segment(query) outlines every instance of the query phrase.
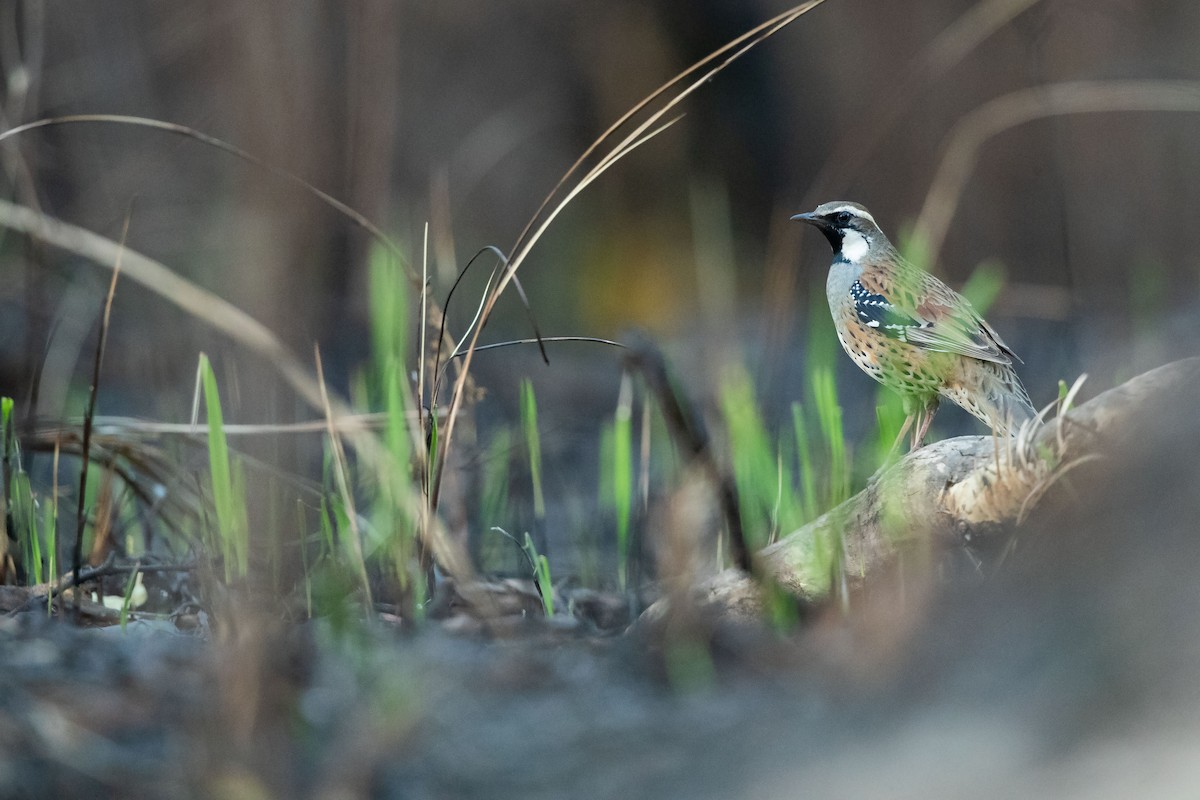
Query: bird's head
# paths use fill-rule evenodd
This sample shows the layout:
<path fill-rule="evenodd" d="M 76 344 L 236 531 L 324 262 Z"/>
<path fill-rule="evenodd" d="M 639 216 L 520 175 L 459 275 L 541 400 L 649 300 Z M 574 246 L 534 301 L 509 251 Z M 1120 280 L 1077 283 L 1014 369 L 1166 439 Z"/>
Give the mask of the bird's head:
<path fill-rule="evenodd" d="M 832 201 L 821 205 L 811 212 L 794 215 L 791 219 L 805 222 L 818 228 L 829 242 L 835 253 L 842 259 L 851 263 L 858 263 L 877 246 L 886 243 L 886 238 L 870 213 L 861 204 L 845 201 Z"/>

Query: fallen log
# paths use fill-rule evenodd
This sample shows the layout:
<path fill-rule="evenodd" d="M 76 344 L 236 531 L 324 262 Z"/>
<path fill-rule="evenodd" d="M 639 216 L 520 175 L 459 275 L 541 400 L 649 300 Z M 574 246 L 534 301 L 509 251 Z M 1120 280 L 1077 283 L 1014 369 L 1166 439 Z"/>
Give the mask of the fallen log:
<path fill-rule="evenodd" d="M 928 560 L 955 548 L 975 548 L 1009 533 L 1048 488 L 1082 462 L 1117 457 L 1143 439 L 1169 411 L 1200 398 L 1200 358 L 1189 358 L 1146 372 L 1015 438 L 1002 440 L 989 436 L 964 436 L 928 444 L 875 474 L 865 489 L 825 514 L 756 553 L 758 570 L 801 599 L 816 600 L 826 596 L 838 581 L 840 589 L 854 589 L 903 559 Z M 760 607 L 758 586 L 745 574 L 729 569 L 696 587 L 695 601 L 711 610 L 745 617 Z M 835 571 L 821 570 L 818 551 L 837 553 Z M 651 606 L 647 619 L 661 618 L 666 608 Z"/>

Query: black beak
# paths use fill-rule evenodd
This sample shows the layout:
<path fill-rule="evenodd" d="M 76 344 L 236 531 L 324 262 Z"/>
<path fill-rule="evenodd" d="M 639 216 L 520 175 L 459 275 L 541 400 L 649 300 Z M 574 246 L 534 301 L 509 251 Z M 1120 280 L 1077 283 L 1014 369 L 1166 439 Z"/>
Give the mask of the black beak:
<path fill-rule="evenodd" d="M 833 224 L 827 219 L 812 212 L 808 212 L 795 215 L 790 218 L 791 220 L 804 222 L 812 225 L 819 229 L 828 241 L 835 252 L 840 250 L 841 246 L 841 234 Z"/>
<path fill-rule="evenodd" d="M 801 221 L 815 226 L 823 230 L 832 227 L 828 221 L 818 216 L 813 212 L 807 212 L 794 215 L 790 219 L 794 221 Z"/>

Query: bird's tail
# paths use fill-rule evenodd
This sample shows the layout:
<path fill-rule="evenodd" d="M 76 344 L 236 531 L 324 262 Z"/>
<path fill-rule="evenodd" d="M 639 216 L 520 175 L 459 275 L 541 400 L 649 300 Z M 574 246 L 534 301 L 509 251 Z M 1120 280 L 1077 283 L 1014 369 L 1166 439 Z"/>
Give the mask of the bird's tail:
<path fill-rule="evenodd" d="M 1011 365 L 985 361 L 969 360 L 960 381 L 942 389 L 942 394 L 991 427 L 996 434 L 1002 436 L 1015 436 L 1023 423 L 1036 417 L 1036 411 L 1027 393 Z"/>
<path fill-rule="evenodd" d="M 1015 435 L 1024 423 L 1036 417 L 1036 411 L 1027 392 L 1012 367 L 1007 365 L 989 364 L 994 367 L 984 384 L 982 395 L 981 416 L 998 435 L 1005 436 Z"/>

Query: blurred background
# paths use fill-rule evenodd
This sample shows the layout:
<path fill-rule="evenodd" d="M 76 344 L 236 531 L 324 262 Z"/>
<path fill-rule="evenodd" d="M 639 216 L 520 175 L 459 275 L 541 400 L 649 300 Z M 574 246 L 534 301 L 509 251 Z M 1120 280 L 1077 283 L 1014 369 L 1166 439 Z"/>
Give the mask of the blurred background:
<path fill-rule="evenodd" d="M 1197 680 L 1195 415 L 1168 397 L 1137 429 L 1145 447 L 1083 468 L 1035 509 L 1003 567 L 925 601 L 919 587 L 895 604 L 885 575 L 881 602 L 830 615 L 793 638 L 713 637 L 714 664 L 728 673 L 719 692 L 670 674 L 671 656 L 635 636 L 583 637 L 581 649 L 531 635 L 525 648 L 432 636 L 319 639 L 321 625 L 360 619 L 358 572 L 337 570 L 358 529 L 333 542 L 330 504 L 338 499 L 322 434 L 233 440 L 247 458 L 252 544 L 283 554 L 256 562 L 246 602 L 232 576 L 170 586 L 161 624 L 174 632 L 183 599 L 205 598 L 216 642 L 180 637 L 102 639 L 0 616 L 0 785 L 22 775 L 53 795 L 127 796 L 156 775 L 171 781 L 158 795 L 266 796 L 305 796 L 315 775 L 365 796 L 610 797 L 633 784 L 657 797 L 795 796 L 799 785 L 836 796 L 1076 796 L 1194 796 Z M 737 456 L 736 423 L 767 441 L 738 488 L 760 529 L 787 534 L 779 497 L 810 488 L 801 517 L 811 518 L 860 486 L 878 462 L 881 390 L 836 349 L 823 290 L 830 248 L 789 216 L 835 198 L 864 202 L 895 242 L 954 286 L 998 287 L 986 315 L 1024 361 L 1019 371 L 1038 406 L 1086 371 L 1082 400 L 1147 369 L 1200 350 L 1200 4 L 1193 0 L 828 0 L 700 87 L 680 107 L 680 121 L 618 163 L 565 208 L 519 271 L 543 334 L 623 338 L 640 328 L 660 344 L 716 435 L 724 467 Z M 193 0 L 187 3 L 0 0 L 0 132 L 46 117 L 115 113 L 178 123 L 223 140 L 330 193 L 389 233 L 418 272 L 427 253 L 431 296 L 444 305 L 454 279 L 481 247 L 509 249 L 564 172 L 607 127 L 667 79 L 788 6 L 773 0 Z M 331 387 L 351 394 L 370 354 L 370 236 L 298 185 L 197 140 L 129 125 L 75 124 L 38 128 L 0 141 L 0 197 L 129 245 L 262 321 L 304 365 L 319 344 Z M 479 392 L 458 434 L 439 509 L 453 534 L 469 538 L 479 571 L 530 577 L 524 553 L 490 526 L 532 536 L 554 569 L 554 591 L 619 588 L 611 630 L 622 629 L 654 564 L 625 580 L 611 477 L 623 352 L 596 343 L 550 344 L 548 367 L 532 346 L 491 350 L 475 358 Z M 178 423 L 190 419 L 199 352 L 212 357 L 228 424 L 319 420 L 270 363 L 126 277 L 117 286 L 96 411 Z M 109 270 L 0 227 L 0 396 L 15 398 L 18 417 L 78 421 L 84 412 Z M 716 561 L 701 533 L 720 529 L 709 485 L 667 468 L 633 515 L 634 533 Z M 78 507 L 108 532 L 109 552 L 142 559 L 167 537 L 157 492 L 120 526 L 94 479 Z M 73 537 L 78 464 L 62 465 L 51 496 L 47 454 L 22 451 L 38 498 L 62 498 L 39 512 L 60 575 Z M 534 512 L 518 389 L 528 377 L 536 392 L 547 510 Z M 487 258 L 465 278 L 446 314 L 455 333 L 472 320 L 491 265 Z M 403 594 L 374 591 L 375 609 L 404 631 L 426 596 L 406 582 Z M 510 290 L 481 340 L 529 337 L 528 317 Z M 173 496 L 206 498 L 204 445 L 185 451 Z M 819 433 L 812 411 L 827 364 L 845 425 Z M 358 560 L 364 584 L 420 560 L 384 549 Z M 933 436 L 984 432 L 965 412 L 945 408 Z M 190 560 L 208 539 L 185 539 L 170 560 Z M 833 469 L 835 447 L 854 465 L 853 480 Z M 819 469 L 801 470 L 808 439 Z M 365 468 L 354 489 L 377 490 Z M 651 406 L 640 387 L 631 415 Z M 555 624 L 580 612 L 561 602 Z M 144 547 L 130 543 L 143 515 Z"/>
<path fill-rule="evenodd" d="M 770 421 L 777 424 L 804 389 L 805 342 L 813 330 L 830 331 L 823 293 L 828 246 L 787 217 L 829 199 L 852 199 L 868 205 L 887 232 L 956 287 L 987 263 L 1006 277 L 988 317 L 1026 363 L 1020 372 L 1038 406 L 1056 397 L 1058 380 L 1091 374 L 1085 398 L 1147 367 L 1196 351 L 1200 181 L 1200 6 L 1191 1 L 927 0 L 918 3 L 830 0 L 725 70 L 685 101 L 680 122 L 618 164 L 567 207 L 520 272 L 544 334 L 614 337 L 640 327 L 664 342 L 686 384 L 703 399 L 727 363 L 745 363 Z M 426 228 L 433 296 L 442 300 L 469 258 L 488 244 L 507 250 L 567 167 L 620 114 L 684 68 L 787 6 L 765 0 L 538 0 L 418 2 L 135 2 L 95 4 L 0 0 L 0 128 L 44 117 L 93 113 L 134 115 L 179 123 L 227 141 L 326 190 L 389 232 L 419 267 Z M 339 389 L 367 353 L 367 234 L 297 187 L 215 149 L 162 132 L 110 125 L 75 125 L 34 130 L 2 143 L 4 196 L 116 240 L 128 218 L 128 245 L 236 304 L 275 332 L 304 361 L 318 342 Z M 191 405 L 197 351 L 215 353 L 232 423 L 313 419 L 267 365 L 128 280 L 117 288 L 99 412 L 186 421 Z M 48 418 L 79 417 L 108 273 L 80 260 L 6 232 L 0 236 L 0 394 L 25 399 L 37 385 L 37 413 Z M 548 368 L 531 348 L 512 348 L 479 356 L 480 427 L 513 423 L 520 378 L 535 380 L 553 495 L 592 494 L 598 419 L 616 406 L 621 365 L 618 351 L 584 344 L 551 346 Z M 910 238 L 946 155 L 981 130 L 958 193 L 937 196 L 927 212 L 947 223 L 934 252 Z M 875 424 L 876 386 L 839 357 L 838 382 L 850 434 L 862 435 Z M 483 338 L 490 341 L 530 335 L 526 316 L 510 291 Z M 454 330 L 466 328 L 486 279 L 486 267 L 468 276 L 448 313 Z M 1020 91 L 1066 82 L 1087 82 L 1023 108 Z M 940 434 L 981 431 L 971 418 L 949 409 L 939 419 Z M 1062 114 L 1078 99 L 1090 113 Z"/>

